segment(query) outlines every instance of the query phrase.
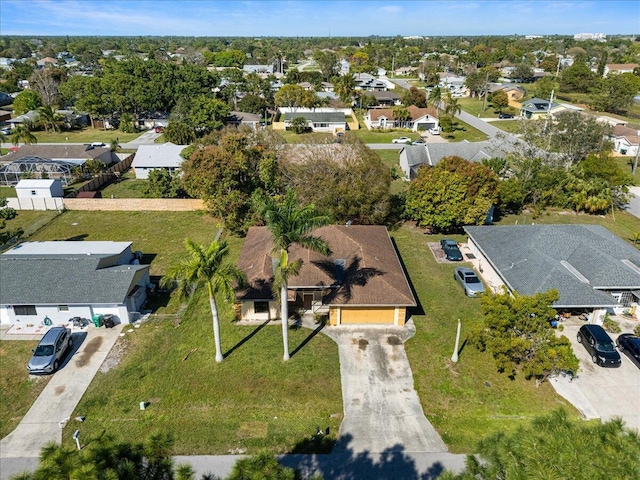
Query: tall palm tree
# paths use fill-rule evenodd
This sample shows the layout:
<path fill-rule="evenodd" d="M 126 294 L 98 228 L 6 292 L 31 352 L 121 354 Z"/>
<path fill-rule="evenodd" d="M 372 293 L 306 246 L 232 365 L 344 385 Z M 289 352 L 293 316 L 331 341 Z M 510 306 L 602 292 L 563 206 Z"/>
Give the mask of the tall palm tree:
<path fill-rule="evenodd" d="M 395 121 L 399 122 L 399 126 L 402 128 L 406 127 L 406 123 L 412 118 L 410 113 L 406 107 L 402 106 L 397 106 L 392 109 L 393 116 Z"/>
<path fill-rule="evenodd" d="M 60 131 L 60 128 L 58 122 L 60 119 L 60 115 L 56 113 L 52 106 L 48 105 L 38 107 L 39 118 L 40 122 L 44 125 L 46 131 L 52 130 L 56 132 Z"/>
<path fill-rule="evenodd" d="M 290 189 L 282 202 L 278 202 L 274 198 L 263 196 L 258 203 L 257 208 L 273 238 L 273 245 L 272 255 L 276 258 L 277 264 L 274 274 L 273 290 L 276 296 L 280 293 L 280 302 L 284 351 L 283 360 L 286 361 L 290 358 L 288 346 L 288 317 L 287 291 L 289 278 L 298 274 L 302 265 L 302 259 L 289 263 L 289 250 L 292 245 L 296 244 L 308 249 L 327 255 L 331 253 L 328 243 L 324 240 L 309 233 L 314 229 L 329 224 L 329 218 L 318 213 L 313 205 L 301 207 L 297 205 L 295 193 Z"/>
<path fill-rule="evenodd" d="M 355 89 L 356 85 L 355 78 L 350 73 L 345 75 L 339 76 L 335 79 L 334 83 L 334 87 L 335 91 L 343 102 L 347 103 L 351 101 L 356 91 Z"/>
<path fill-rule="evenodd" d="M 37 139 L 26 126 L 19 125 L 13 128 L 11 138 L 12 143 L 16 146 L 20 144 L 20 143 L 24 143 L 25 145 L 37 143 Z"/>
<path fill-rule="evenodd" d="M 460 107 L 458 99 L 453 97 L 450 91 L 447 91 L 445 102 L 445 106 L 444 111 L 445 115 L 453 116 L 461 112 L 461 107 Z"/>
<path fill-rule="evenodd" d="M 215 293 L 221 293 L 227 301 L 232 301 L 234 297 L 234 281 L 242 288 L 245 284 L 245 277 L 243 273 L 227 260 L 229 252 L 227 242 L 223 240 L 211 242 L 208 246 L 198 244 L 189 239 L 185 239 L 185 246 L 189 256 L 180 263 L 170 268 L 167 274 L 162 280 L 162 286 L 168 286 L 177 283 L 179 295 L 183 298 L 190 296 L 196 287 L 206 285 L 208 291 L 213 323 L 213 329 L 216 353 L 215 360 L 220 363 L 223 359 L 221 348 L 218 310 L 215 298 Z"/>
<path fill-rule="evenodd" d="M 110 150 L 115 153 L 119 152 L 121 149 L 121 145 L 119 141 L 119 138 L 114 138 L 116 139 L 112 139 L 110 143 Z"/>
<path fill-rule="evenodd" d="M 441 102 L 442 92 L 440 88 L 441 87 L 436 86 L 430 91 L 427 99 L 427 103 L 432 106 L 433 106 L 438 109 L 442 108 L 441 107 Z"/>

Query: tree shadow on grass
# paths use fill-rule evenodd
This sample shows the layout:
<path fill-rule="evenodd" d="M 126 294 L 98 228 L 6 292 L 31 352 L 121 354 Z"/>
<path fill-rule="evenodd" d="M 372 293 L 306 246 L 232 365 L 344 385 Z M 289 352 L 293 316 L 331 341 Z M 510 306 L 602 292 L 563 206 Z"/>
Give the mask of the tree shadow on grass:
<path fill-rule="evenodd" d="M 266 321 L 255 328 L 251 333 L 246 336 L 230 349 L 223 354 L 223 358 L 226 358 L 232 354 L 236 350 L 246 343 L 268 324 L 270 320 L 266 320 Z"/>
<path fill-rule="evenodd" d="M 307 344 L 324 328 L 325 324 L 324 322 L 321 322 L 318 327 L 314 330 L 290 353 L 290 357 L 292 357 L 297 353 Z"/>

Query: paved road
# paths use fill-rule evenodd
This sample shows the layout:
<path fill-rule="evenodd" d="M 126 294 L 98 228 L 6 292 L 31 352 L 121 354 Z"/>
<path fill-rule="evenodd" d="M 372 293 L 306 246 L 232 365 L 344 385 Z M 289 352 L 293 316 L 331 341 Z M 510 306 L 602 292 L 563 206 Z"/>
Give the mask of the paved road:
<path fill-rule="evenodd" d="M 60 423 L 68 419 L 82 397 L 119 335 L 123 325 L 118 325 L 111 329 L 87 327 L 86 332 L 75 332 L 72 337 L 74 342 L 73 350 L 69 353 L 59 371 L 54 374 L 45 388 L 14 431 L 0 441 L 0 461 L 4 466 L 4 459 L 20 457 L 37 457 L 45 444 L 51 441 L 62 442 L 62 431 Z"/>
<path fill-rule="evenodd" d="M 640 217 L 640 187 L 630 187 L 629 190 L 631 194 L 629 202 L 625 208 L 628 212 L 637 217 Z"/>
<path fill-rule="evenodd" d="M 344 417 L 335 449 L 336 453 L 352 452 L 356 454 L 390 452 L 447 452 L 447 447 L 425 416 L 417 393 L 414 388 L 412 371 L 404 349 L 404 342 L 415 334 L 415 326 L 411 322 L 404 327 L 382 326 L 342 326 L 338 329 L 327 329 L 326 334 L 338 344 L 339 350 Z"/>

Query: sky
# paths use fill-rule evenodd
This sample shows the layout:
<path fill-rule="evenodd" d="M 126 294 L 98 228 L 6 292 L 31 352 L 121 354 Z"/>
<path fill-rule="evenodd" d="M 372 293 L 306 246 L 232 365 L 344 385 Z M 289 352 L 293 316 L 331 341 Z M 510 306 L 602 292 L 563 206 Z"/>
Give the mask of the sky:
<path fill-rule="evenodd" d="M 472 0 L 324 0 L 256 0 L 250 1 L 200 0 L 0 0 L 0 35 L 136 36 L 157 35 L 184 36 L 379 36 L 499 35 L 547 35 L 551 34 L 570 35 L 577 33 L 640 34 L 640 1 L 636 0 Z"/>

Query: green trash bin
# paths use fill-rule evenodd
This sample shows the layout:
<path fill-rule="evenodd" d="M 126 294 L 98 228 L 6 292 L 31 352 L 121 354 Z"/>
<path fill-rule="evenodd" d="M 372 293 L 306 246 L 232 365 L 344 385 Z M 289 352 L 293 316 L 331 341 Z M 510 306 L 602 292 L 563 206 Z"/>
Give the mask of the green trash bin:
<path fill-rule="evenodd" d="M 102 315 L 98 314 L 92 316 L 92 320 L 95 327 L 101 327 L 102 325 Z"/>

